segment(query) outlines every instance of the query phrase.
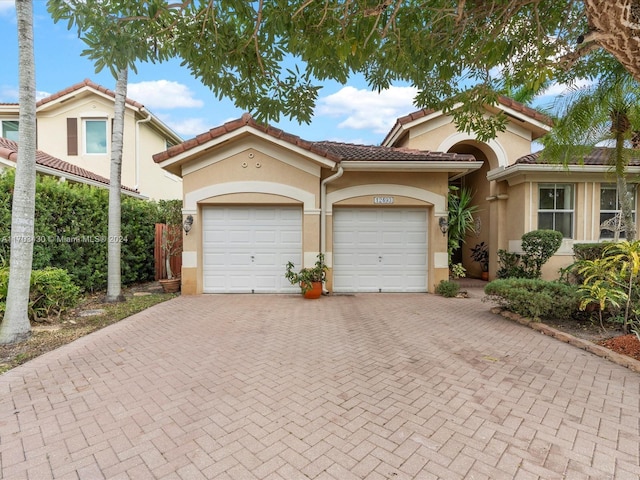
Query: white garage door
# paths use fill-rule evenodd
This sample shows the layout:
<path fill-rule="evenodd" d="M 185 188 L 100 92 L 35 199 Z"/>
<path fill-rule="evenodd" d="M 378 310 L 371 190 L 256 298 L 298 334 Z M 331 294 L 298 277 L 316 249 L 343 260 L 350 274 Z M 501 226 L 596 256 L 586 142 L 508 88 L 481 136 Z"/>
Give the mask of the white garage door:
<path fill-rule="evenodd" d="M 425 210 L 415 209 L 362 209 L 335 209 L 333 213 L 334 236 L 333 241 L 333 288 L 335 292 L 425 292 L 427 284 L 427 218 Z"/>
<path fill-rule="evenodd" d="M 208 207 L 203 209 L 203 292 L 208 293 L 270 293 L 299 292 L 299 287 L 291 285 L 284 277 L 287 262 L 291 261 L 298 266 L 302 263 L 302 212 L 300 208 L 292 207 Z"/>

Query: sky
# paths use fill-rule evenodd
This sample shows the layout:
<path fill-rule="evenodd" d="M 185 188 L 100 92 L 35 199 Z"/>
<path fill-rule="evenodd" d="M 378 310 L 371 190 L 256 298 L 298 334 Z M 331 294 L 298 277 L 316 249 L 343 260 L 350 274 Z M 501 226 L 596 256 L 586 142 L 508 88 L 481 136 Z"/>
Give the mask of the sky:
<path fill-rule="evenodd" d="M 418 109 L 412 103 L 417 91 L 413 87 L 397 85 L 379 93 L 370 91 L 362 78 L 356 75 L 345 85 L 334 82 L 323 82 L 312 121 L 309 125 L 286 120 L 271 125 L 310 141 L 326 140 L 369 145 L 379 145 L 398 118 Z M 139 102 L 184 139 L 188 139 L 231 120 L 241 117 L 243 111 L 235 107 L 231 99 L 220 100 L 175 59 L 161 64 L 138 63 L 137 73 L 129 72 L 128 98 Z M 108 68 L 96 74 L 93 63 L 80 54 L 86 45 L 77 36 L 76 29 L 68 30 L 66 22 L 55 24 L 46 10 L 46 0 L 34 0 L 34 21 L 36 80 L 37 98 L 43 98 L 82 81 L 87 78 L 113 91 L 116 83 Z M 18 60 L 17 31 L 14 0 L 0 0 L 0 44 L 2 48 L 2 67 L 0 71 L 0 103 L 18 103 Z"/>

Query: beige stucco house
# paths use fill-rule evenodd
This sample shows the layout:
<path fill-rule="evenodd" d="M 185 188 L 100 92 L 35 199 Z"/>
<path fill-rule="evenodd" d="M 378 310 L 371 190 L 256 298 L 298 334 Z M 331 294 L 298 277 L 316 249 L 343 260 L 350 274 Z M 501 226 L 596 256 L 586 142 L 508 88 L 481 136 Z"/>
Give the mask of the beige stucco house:
<path fill-rule="evenodd" d="M 79 83 L 38 101 L 36 109 L 37 127 L 37 148 L 58 159 L 106 178 L 110 177 L 110 149 L 115 96 L 114 92 L 89 80 Z M 126 102 L 121 184 L 130 186 L 143 196 L 152 199 L 179 199 L 182 195 L 182 179 L 159 167 L 152 159 L 153 154 L 179 143 L 183 140 L 141 104 L 128 98 Z M 18 118 L 19 108 L 18 104 L 0 104 L 0 119 L 1 137 L 17 141 Z"/>
<path fill-rule="evenodd" d="M 477 233 L 467 239 L 460 258 L 471 276 L 480 277 L 480 265 L 471 261 L 469 249 L 483 241 L 490 247 L 490 275 L 495 277 L 498 249 L 518 251 L 521 234 L 539 228 L 561 229 L 566 238 L 562 249 L 549 265 L 548 272 L 570 262 L 573 242 L 599 241 L 602 220 L 617 213 L 608 203 L 615 198 L 615 184 L 602 159 L 607 155 L 597 153 L 585 160 L 587 167 L 572 166 L 567 172 L 560 167 L 539 164 L 531 144 L 551 129 L 551 120 L 538 112 L 502 96 L 495 107 L 487 107 L 487 116 L 501 112 L 509 118 L 507 129 L 490 142 L 478 142 L 474 135 L 457 131 L 451 117 L 438 111 L 420 110 L 398 120 L 380 147 L 327 142 L 308 142 L 280 130 L 258 124 L 248 114 L 153 156 L 158 165 L 183 179 L 184 218 L 192 221 L 192 228 L 184 237 L 182 293 L 291 292 L 299 290 L 284 279 L 285 265 L 289 260 L 298 266 L 311 266 L 322 252 L 330 269 L 326 287 L 331 292 L 432 292 L 438 283 L 449 276 L 446 237 L 440 227 L 447 214 L 447 188 L 453 184 L 471 188 L 479 211 L 476 219 Z M 630 171 L 639 172 L 640 164 L 634 164 Z"/>

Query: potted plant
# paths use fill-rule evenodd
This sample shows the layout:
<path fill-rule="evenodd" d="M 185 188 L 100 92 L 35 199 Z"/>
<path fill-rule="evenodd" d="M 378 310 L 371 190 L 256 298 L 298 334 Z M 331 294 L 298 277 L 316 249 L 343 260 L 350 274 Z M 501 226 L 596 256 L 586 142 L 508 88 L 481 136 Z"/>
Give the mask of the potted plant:
<path fill-rule="evenodd" d="M 294 271 L 295 265 L 291 262 L 287 262 L 285 276 L 292 285 L 299 285 L 302 293 L 306 298 L 314 299 L 320 297 L 322 293 L 322 286 L 326 276 L 327 268 L 324 262 L 324 254 L 318 254 L 316 264 L 312 267 L 304 268 L 297 272 Z"/>
<path fill-rule="evenodd" d="M 483 240 L 483 242 L 476 244 L 471 250 L 471 254 L 473 261 L 480 263 L 481 268 L 482 272 L 482 280 L 488 280 L 488 276 L 489 256 L 488 247 Z"/>
<path fill-rule="evenodd" d="M 162 220 L 166 224 L 162 231 L 162 237 L 161 242 L 164 260 L 166 276 L 158 281 L 166 294 L 180 291 L 181 279 L 179 275 L 175 275 L 171 268 L 171 257 L 179 253 L 182 248 L 182 233 L 181 228 L 182 214 L 181 210 L 182 206 L 182 202 L 178 200 L 160 200 L 159 205 Z"/>

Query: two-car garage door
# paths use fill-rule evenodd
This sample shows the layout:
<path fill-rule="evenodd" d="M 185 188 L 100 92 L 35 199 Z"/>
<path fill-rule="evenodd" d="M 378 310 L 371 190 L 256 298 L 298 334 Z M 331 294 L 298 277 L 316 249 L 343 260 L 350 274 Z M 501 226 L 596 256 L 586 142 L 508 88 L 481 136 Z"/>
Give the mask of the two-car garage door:
<path fill-rule="evenodd" d="M 202 212 L 203 222 L 203 292 L 208 293 L 272 293 L 299 292 L 298 287 L 290 285 L 284 276 L 286 262 L 291 261 L 296 265 L 302 265 L 302 209 L 298 207 L 204 207 Z M 377 208 L 336 208 L 333 213 L 333 291 L 338 292 L 423 292 L 427 290 L 427 213 L 425 209 Z"/>

